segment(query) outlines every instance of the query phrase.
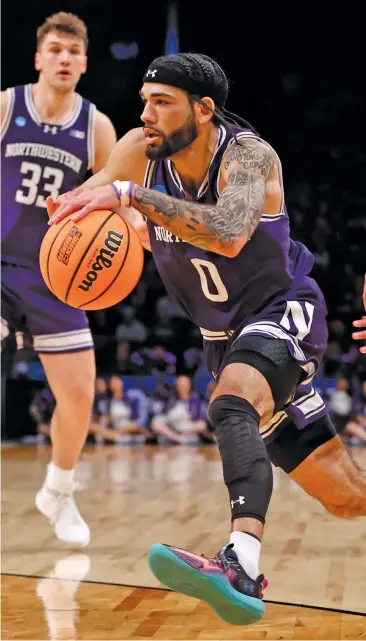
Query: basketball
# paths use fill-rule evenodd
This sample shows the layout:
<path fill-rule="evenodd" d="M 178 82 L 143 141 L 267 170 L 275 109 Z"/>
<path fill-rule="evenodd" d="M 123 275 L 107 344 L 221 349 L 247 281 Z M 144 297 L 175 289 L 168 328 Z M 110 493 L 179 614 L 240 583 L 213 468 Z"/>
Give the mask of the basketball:
<path fill-rule="evenodd" d="M 49 289 L 62 301 L 73 307 L 85 310 L 97 310 L 113 306 L 128 296 L 139 281 L 143 267 L 143 249 L 137 233 L 130 223 L 114 212 L 103 210 L 96 210 L 76 223 L 69 217 L 57 225 L 52 225 L 47 232 L 42 243 L 39 256 L 41 273 Z"/>

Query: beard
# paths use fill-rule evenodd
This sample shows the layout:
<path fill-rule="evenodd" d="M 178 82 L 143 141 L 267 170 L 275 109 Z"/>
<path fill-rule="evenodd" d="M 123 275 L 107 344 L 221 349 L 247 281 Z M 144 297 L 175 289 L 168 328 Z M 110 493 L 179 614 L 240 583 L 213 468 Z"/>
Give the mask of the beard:
<path fill-rule="evenodd" d="M 176 154 L 190 145 L 198 136 L 198 130 L 192 113 L 183 125 L 168 135 L 159 132 L 162 138 L 162 143 L 154 146 L 148 145 L 145 151 L 147 157 L 151 160 L 160 160 L 168 158 Z"/>

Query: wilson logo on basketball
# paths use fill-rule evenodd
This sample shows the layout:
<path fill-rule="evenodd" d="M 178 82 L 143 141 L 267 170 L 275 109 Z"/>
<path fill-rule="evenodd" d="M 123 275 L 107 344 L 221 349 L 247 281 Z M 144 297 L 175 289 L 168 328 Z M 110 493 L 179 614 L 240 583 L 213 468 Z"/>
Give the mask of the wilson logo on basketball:
<path fill-rule="evenodd" d="M 115 255 L 119 250 L 122 241 L 125 235 L 120 234 L 113 230 L 110 230 L 107 235 L 104 241 L 104 245 L 96 257 L 91 269 L 87 273 L 85 277 L 78 286 L 78 289 L 88 292 L 98 278 L 98 273 L 105 268 L 108 269 L 112 266 L 113 259 Z"/>
<path fill-rule="evenodd" d="M 66 265 L 68 265 L 70 257 L 76 245 L 82 236 L 82 232 L 75 226 L 73 226 L 60 247 L 57 256 L 57 260 L 61 262 Z"/>

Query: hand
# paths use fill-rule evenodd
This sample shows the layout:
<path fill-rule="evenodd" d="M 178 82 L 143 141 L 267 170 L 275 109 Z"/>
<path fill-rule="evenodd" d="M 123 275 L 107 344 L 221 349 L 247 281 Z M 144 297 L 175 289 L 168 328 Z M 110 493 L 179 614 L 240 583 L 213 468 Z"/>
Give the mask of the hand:
<path fill-rule="evenodd" d="M 121 203 L 115 190 L 110 184 L 92 189 L 79 189 L 60 196 L 55 201 L 48 203 L 48 209 L 52 214 L 49 221 L 49 225 L 59 222 L 66 217 L 72 214 L 71 219 L 75 222 L 83 218 L 93 211 L 102 209 L 113 210 L 121 207 Z"/>
<path fill-rule="evenodd" d="M 47 212 L 50 219 L 54 215 L 57 209 L 69 199 L 80 194 L 83 190 L 81 186 L 75 189 L 64 193 L 64 194 L 60 195 L 55 199 L 50 196 L 46 198 Z"/>
<path fill-rule="evenodd" d="M 352 333 L 352 338 L 356 340 L 366 340 L 366 316 L 363 316 L 362 319 L 354 321 L 353 325 L 358 328 L 365 328 L 365 330 L 360 331 Z M 362 346 L 359 351 L 363 354 L 366 354 L 366 346 Z"/>

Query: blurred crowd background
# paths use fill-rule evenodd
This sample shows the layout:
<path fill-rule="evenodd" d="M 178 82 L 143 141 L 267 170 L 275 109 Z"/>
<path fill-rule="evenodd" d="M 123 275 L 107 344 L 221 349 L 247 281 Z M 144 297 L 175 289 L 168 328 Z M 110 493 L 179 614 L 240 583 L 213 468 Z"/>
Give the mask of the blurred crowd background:
<path fill-rule="evenodd" d="M 297 16 L 289 11 L 283 16 L 274 9 L 255 14 L 255 9 L 222 8 L 220 16 L 205 4 L 155 2 L 142 17 L 141 6 L 127 1 L 119 6 L 107 1 L 81 0 L 58 2 L 32 2 L 28 12 L 19 12 L 18 3 L 3 5 L 3 59 L 2 88 L 37 80 L 33 64 L 36 27 L 52 12 L 62 10 L 76 12 L 87 23 L 90 38 L 89 71 L 79 84 L 79 91 L 111 117 L 119 136 L 138 124 L 141 107 L 138 95 L 142 75 L 151 59 L 176 46 L 182 51 L 201 51 L 217 59 L 228 74 L 232 88 L 227 107 L 250 121 L 275 148 L 283 163 L 287 206 L 292 224 L 292 237 L 305 243 L 316 257 L 313 275 L 324 292 L 328 308 L 329 344 L 323 364 L 317 376 L 316 387 L 323 393 L 338 426 L 355 445 L 361 443 L 365 432 L 366 377 L 365 361 L 351 337 L 352 321 L 363 316 L 362 289 L 366 263 L 365 104 L 363 84 L 354 63 L 362 54 L 357 22 L 344 15 L 335 28 L 318 16 L 316 23 L 303 8 Z M 88 313 L 94 337 L 99 378 L 90 438 L 96 442 L 136 440 L 183 442 L 213 442 L 213 437 L 204 419 L 211 378 L 202 360 L 201 335 L 164 291 L 151 256 L 145 251 L 145 267 L 140 283 L 129 297 L 114 308 Z M 47 439 L 47 427 L 52 409 L 52 395 L 45 385 L 42 368 L 26 337 L 18 336 L 18 343 L 6 357 L 11 363 L 10 377 L 2 381 L 4 406 L 3 439 Z"/>

